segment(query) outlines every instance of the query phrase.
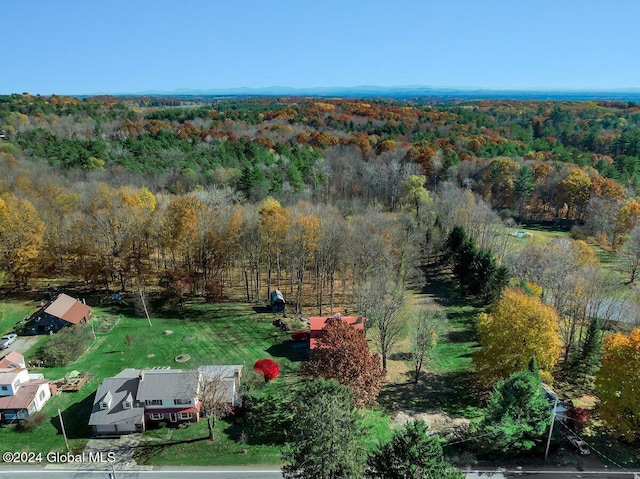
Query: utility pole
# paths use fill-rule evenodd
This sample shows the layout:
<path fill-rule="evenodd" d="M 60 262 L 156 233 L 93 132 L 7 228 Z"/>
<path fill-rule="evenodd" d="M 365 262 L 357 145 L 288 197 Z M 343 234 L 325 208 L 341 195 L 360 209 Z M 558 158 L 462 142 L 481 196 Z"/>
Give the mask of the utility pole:
<path fill-rule="evenodd" d="M 66 447 L 67 454 L 70 451 L 69 446 L 63 421 L 60 409 L 58 407 L 58 413 L 62 431 Z"/>
<path fill-rule="evenodd" d="M 550 427 L 546 446 L 545 455 L 545 461 L 547 460 L 552 434 L 553 429 L 555 420 L 557 404 L 558 404 L 558 397 L 556 394 L 552 413 L 552 419 Z"/>

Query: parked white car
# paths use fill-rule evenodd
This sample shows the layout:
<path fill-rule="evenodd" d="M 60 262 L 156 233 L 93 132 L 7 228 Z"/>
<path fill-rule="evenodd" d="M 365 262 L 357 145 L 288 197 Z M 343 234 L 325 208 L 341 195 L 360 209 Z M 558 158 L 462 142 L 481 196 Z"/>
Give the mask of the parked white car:
<path fill-rule="evenodd" d="M 16 334 L 11 333 L 4 336 L 3 335 L 1 339 L 0 337 L 0 341 L 5 341 L 7 342 L 7 346 L 15 342 L 18 337 Z"/>

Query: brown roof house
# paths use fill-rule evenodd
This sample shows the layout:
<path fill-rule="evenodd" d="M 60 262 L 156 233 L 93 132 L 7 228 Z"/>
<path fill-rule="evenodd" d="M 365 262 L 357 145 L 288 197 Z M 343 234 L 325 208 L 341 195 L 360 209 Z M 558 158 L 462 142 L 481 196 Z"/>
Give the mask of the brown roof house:
<path fill-rule="evenodd" d="M 0 359 L 0 369 L 25 368 L 26 366 L 23 355 L 15 351 L 11 351 L 1 358 Z"/>
<path fill-rule="evenodd" d="M 51 388 L 48 380 L 44 379 L 43 374 L 29 374 L 27 369 L 19 364 L 24 364 L 24 359 L 17 353 L 17 357 L 5 361 L 12 353 L 2 359 L 4 366 L 8 361 L 10 366 L 0 368 L 0 422 L 12 422 L 16 420 L 26 419 L 29 415 L 41 409 L 51 396 Z M 17 359 L 16 363 L 12 359 Z"/>
<path fill-rule="evenodd" d="M 63 328 L 87 322 L 91 320 L 91 308 L 83 302 L 65 294 L 60 294 L 54 301 L 50 302 L 29 318 L 23 330 L 24 335 L 48 334 L 56 332 Z"/>

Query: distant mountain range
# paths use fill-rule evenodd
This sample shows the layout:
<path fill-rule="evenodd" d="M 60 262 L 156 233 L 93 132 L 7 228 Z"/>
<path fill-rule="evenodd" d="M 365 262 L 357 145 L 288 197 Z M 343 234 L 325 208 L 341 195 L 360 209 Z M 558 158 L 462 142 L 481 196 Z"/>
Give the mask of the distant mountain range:
<path fill-rule="evenodd" d="M 407 98 L 434 97 L 448 99 L 479 99 L 484 98 L 493 99 L 540 100 L 597 100 L 640 101 L 640 88 L 579 90 L 563 89 L 502 89 L 456 88 L 417 86 L 408 86 L 386 87 L 365 85 L 352 87 L 321 87 L 299 88 L 276 86 L 260 88 L 251 88 L 245 87 L 222 89 L 178 89 L 169 91 L 151 90 L 133 93 L 122 93 L 116 95 L 133 96 L 176 96 L 180 97 L 239 96 L 295 96 L 318 97 L 343 97 L 366 98 L 378 97 L 389 98 Z"/>

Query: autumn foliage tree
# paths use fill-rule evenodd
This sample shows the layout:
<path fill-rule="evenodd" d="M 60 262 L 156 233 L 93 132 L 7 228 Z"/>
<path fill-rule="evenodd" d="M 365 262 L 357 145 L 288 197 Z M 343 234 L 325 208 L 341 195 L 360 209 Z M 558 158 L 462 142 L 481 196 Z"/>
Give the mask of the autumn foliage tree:
<path fill-rule="evenodd" d="M 260 224 L 260 237 L 265 251 L 267 267 L 267 298 L 270 293 L 271 287 L 271 279 L 273 268 L 275 265 L 277 276 L 276 286 L 280 287 L 281 262 L 284 246 L 291 220 L 290 213 L 286 208 L 282 207 L 278 201 L 270 197 L 262 203 L 259 210 Z"/>
<path fill-rule="evenodd" d="M 479 315 L 477 326 L 481 348 L 474 356 L 474 361 L 479 372 L 487 381 L 492 383 L 524 368 L 533 356 L 537 359 L 543 381 L 551 382 L 551 373 L 560 353 L 560 340 L 558 335 L 559 319 L 557 312 L 550 306 L 546 305 L 540 297 L 529 295 L 518 288 L 506 288 L 502 298 L 489 313 L 483 313 Z"/>
<path fill-rule="evenodd" d="M 640 328 L 636 328 L 627 336 L 617 333 L 604 339 L 602 350 L 601 367 L 596 374 L 596 388 L 600 395 L 601 400 L 599 408 L 601 417 L 610 428 L 615 436 L 621 437 L 630 442 L 635 442 L 640 435 Z"/>
<path fill-rule="evenodd" d="M 0 197 L 0 269 L 10 274 L 17 284 L 24 284 L 28 276 L 35 268 L 35 262 L 44 239 L 45 226 L 34 206 L 28 200 L 20 199 L 12 195 L 4 199 Z"/>
<path fill-rule="evenodd" d="M 266 383 L 267 382 L 276 379 L 279 374 L 280 368 L 278 363 L 271 359 L 267 358 L 258 360 L 254 365 L 253 369 L 264 377 Z"/>
<path fill-rule="evenodd" d="M 354 396 L 354 404 L 359 406 L 374 404 L 380 391 L 385 374 L 381 366 L 379 356 L 371 353 L 367 342 L 361 331 L 340 320 L 336 319 L 329 322 L 322 331 L 322 335 L 316 339 L 318 345 L 311 352 L 310 360 L 302 364 L 301 370 L 304 375 L 315 378 L 334 379 L 349 388 Z"/>

